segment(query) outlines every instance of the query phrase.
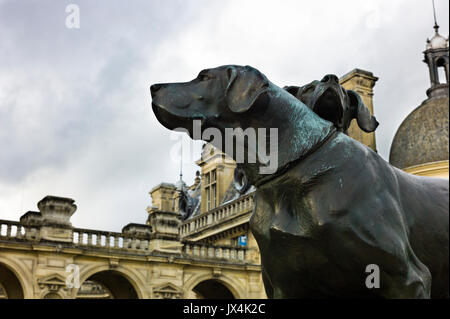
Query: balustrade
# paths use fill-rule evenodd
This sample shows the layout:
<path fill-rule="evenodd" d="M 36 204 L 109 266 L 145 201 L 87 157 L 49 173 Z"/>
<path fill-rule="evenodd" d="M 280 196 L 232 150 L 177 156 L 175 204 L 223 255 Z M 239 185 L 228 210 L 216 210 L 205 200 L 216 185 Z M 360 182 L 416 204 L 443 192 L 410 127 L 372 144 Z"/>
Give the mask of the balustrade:
<path fill-rule="evenodd" d="M 253 203 L 253 194 L 248 194 L 237 199 L 231 202 L 214 209 L 210 211 L 195 217 L 187 221 L 180 226 L 179 231 L 181 236 L 186 236 L 190 234 L 194 233 L 211 225 L 221 221 L 230 217 L 245 213 L 252 209 Z"/>
<path fill-rule="evenodd" d="M 214 246 L 210 246 L 192 243 L 183 245 L 183 253 L 189 256 L 198 257 L 209 259 L 217 259 L 233 261 L 244 262 L 246 259 L 246 248 L 221 246 L 223 247 Z"/>

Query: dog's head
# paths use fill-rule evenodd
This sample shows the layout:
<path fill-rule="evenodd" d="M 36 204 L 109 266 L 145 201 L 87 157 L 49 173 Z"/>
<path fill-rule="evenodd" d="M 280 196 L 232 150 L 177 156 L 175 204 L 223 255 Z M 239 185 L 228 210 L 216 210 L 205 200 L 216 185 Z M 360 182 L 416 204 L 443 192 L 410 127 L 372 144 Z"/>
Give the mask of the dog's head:
<path fill-rule="evenodd" d="M 192 138 L 196 138 L 193 133 L 193 120 L 201 120 L 202 130 L 211 127 L 220 128 L 232 128 L 250 126 L 245 120 L 247 116 L 241 117 L 239 113 L 250 112 L 263 97 L 269 86 L 269 80 L 257 70 L 249 66 L 242 66 L 228 65 L 215 68 L 202 70 L 195 79 L 189 82 L 179 83 L 155 84 L 151 86 L 152 104 L 153 110 L 159 122 L 169 129 L 186 128 Z"/>
<path fill-rule="evenodd" d="M 246 174 L 251 184 L 260 179 L 262 174 L 272 174 L 288 163 L 299 158 L 328 136 L 334 129 L 331 123 L 324 120 L 312 112 L 306 105 L 284 90 L 272 83 L 259 71 L 249 66 L 228 65 L 201 71 L 195 79 L 189 82 L 179 83 L 156 84 L 151 86 L 152 108 L 159 122 L 170 130 L 182 129 L 194 139 L 200 139 L 210 143 L 223 151 L 233 158 Z"/>
<path fill-rule="evenodd" d="M 301 101 L 322 118 L 333 123 L 338 130 L 346 133 L 351 122 L 355 117 L 359 127 L 366 132 L 374 132 L 379 123 L 376 121 L 375 117 L 371 115 L 369 110 L 364 104 L 359 94 L 351 90 L 345 90 L 339 83 L 339 79 L 334 74 L 329 74 L 324 76 L 321 81 L 314 81 L 302 87 L 288 86 L 283 88 Z"/>

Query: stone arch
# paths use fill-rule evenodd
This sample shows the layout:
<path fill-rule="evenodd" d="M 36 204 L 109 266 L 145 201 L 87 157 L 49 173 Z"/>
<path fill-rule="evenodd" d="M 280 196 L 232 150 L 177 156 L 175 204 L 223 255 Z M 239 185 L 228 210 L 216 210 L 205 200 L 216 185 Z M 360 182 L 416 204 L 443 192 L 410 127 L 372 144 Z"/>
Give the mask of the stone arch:
<path fill-rule="evenodd" d="M 59 294 L 55 292 L 49 292 L 42 298 L 45 299 L 63 299 L 60 294 Z"/>
<path fill-rule="evenodd" d="M 435 63 L 437 67 L 440 67 L 445 66 L 446 63 L 448 63 L 448 57 L 444 56 L 438 56 L 437 58 L 436 56 L 436 61 Z"/>
<path fill-rule="evenodd" d="M 122 266 L 119 266 L 112 268 L 108 265 L 103 265 L 97 266 L 90 267 L 81 272 L 80 277 L 80 284 L 83 284 L 87 280 L 92 280 L 103 285 L 113 294 L 115 298 L 122 299 L 140 299 L 144 298 L 144 291 L 145 283 L 131 270 Z M 76 298 L 79 288 L 74 290 L 74 294 L 73 297 Z M 119 284 L 122 288 L 118 288 Z"/>
<path fill-rule="evenodd" d="M 230 293 L 234 299 L 240 299 L 245 298 L 245 293 L 243 288 L 240 283 L 233 279 L 223 275 L 218 276 L 214 276 L 211 274 L 205 274 L 201 275 L 195 276 L 187 281 L 184 286 L 185 286 L 185 296 L 194 291 L 198 285 L 208 281 L 213 282 L 219 283 L 219 284 L 224 286 Z M 204 297 L 208 298 L 207 296 Z"/>
<path fill-rule="evenodd" d="M 29 299 L 33 298 L 32 276 L 30 271 L 25 269 L 24 266 L 8 258 L 0 257 L 0 280 L 4 278 L 7 282 L 2 285 L 6 291 L 8 298 L 15 299 Z"/>
<path fill-rule="evenodd" d="M 435 59 L 434 63 L 436 71 L 436 79 L 438 83 L 449 83 L 449 63 L 448 56 L 436 56 Z"/>

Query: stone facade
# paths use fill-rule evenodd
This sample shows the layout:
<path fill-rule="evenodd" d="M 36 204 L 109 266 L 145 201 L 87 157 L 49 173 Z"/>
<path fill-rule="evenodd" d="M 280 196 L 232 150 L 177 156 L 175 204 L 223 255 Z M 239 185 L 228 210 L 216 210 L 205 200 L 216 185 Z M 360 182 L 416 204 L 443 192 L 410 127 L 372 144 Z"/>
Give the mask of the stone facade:
<path fill-rule="evenodd" d="M 24 215 L 21 222 L 0 220 L 0 298 L 196 298 L 209 298 L 209 294 L 216 294 L 216 286 L 222 287 L 223 291 L 235 298 L 265 298 L 260 275 L 260 265 L 250 258 L 245 248 L 203 244 L 181 240 L 179 234 L 180 220 L 171 212 L 152 210 L 149 225 L 129 224 L 119 233 L 74 228 L 69 225 L 73 200 L 55 197 L 43 199 L 50 204 L 46 208 L 52 217 L 65 210 L 65 218 L 59 218 L 60 224 L 53 224 L 49 233 L 49 221 L 43 212 L 30 212 Z M 75 285 L 74 266 L 78 269 L 80 286 Z"/>

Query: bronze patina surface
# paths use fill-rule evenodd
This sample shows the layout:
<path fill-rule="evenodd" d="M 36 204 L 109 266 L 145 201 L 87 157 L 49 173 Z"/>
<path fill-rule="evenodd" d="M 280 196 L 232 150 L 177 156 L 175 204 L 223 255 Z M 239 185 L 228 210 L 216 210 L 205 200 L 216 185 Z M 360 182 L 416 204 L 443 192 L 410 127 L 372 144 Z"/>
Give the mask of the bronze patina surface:
<path fill-rule="evenodd" d="M 279 146 L 277 171 L 270 175 L 258 174 L 263 162 L 237 164 L 239 169 L 243 171 L 251 184 L 256 185 L 255 206 L 250 224 L 261 251 L 263 280 L 269 298 L 344 298 L 348 297 L 371 298 L 448 298 L 449 270 L 449 185 L 447 180 L 410 175 L 392 166 L 370 149 L 346 135 L 335 124 L 320 117 L 297 98 L 269 81 L 262 73 L 251 67 L 230 65 L 202 71 L 196 79 L 188 83 L 158 84 L 151 86 L 153 111 L 160 122 L 169 129 L 184 127 L 192 137 L 193 119 L 201 120 L 203 129 L 216 128 L 225 135 L 225 128 L 277 128 Z M 380 271 L 380 288 L 370 289 L 366 286 L 366 266 L 376 264 Z"/>

